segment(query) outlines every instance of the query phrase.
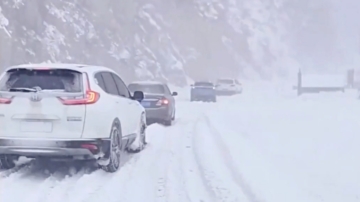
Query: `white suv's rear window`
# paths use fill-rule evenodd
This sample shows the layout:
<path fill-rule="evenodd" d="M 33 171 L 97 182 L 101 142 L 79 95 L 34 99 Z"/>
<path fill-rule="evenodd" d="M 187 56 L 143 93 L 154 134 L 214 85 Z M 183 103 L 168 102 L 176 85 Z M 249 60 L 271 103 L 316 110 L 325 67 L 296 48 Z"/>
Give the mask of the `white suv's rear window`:
<path fill-rule="evenodd" d="M 33 89 L 48 90 L 52 91 L 73 92 L 82 92 L 82 73 L 71 70 L 62 69 L 46 70 L 20 69 L 13 69 L 6 72 L 5 76 L 1 78 L 0 83 L 0 87 L 1 91 L 10 91 L 13 89 L 29 88 Z"/>

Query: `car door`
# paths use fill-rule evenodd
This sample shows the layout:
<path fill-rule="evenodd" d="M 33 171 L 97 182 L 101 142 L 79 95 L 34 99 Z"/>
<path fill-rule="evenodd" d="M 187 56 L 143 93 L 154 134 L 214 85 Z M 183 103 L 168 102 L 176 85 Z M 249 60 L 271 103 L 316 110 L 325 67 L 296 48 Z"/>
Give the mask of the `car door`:
<path fill-rule="evenodd" d="M 127 114 L 129 117 L 129 123 L 131 126 L 131 134 L 136 134 L 138 131 L 141 118 L 142 108 L 142 107 L 138 101 L 132 99 L 132 97 L 126 85 L 121 78 L 117 75 L 113 73 L 112 75 L 114 79 L 118 89 L 120 96 L 123 96 L 121 97 L 125 98 L 127 105 L 128 103 L 129 111 L 131 111 Z"/>
<path fill-rule="evenodd" d="M 127 100 L 129 100 L 120 94 L 115 81 L 113 77 L 111 72 L 102 72 L 102 77 L 103 77 L 107 93 L 110 94 L 116 103 L 117 108 L 113 110 L 116 111 L 117 116 L 120 120 L 121 124 L 122 134 L 123 138 L 131 134 L 132 132 L 132 126 L 131 119 L 128 118 L 129 114 L 131 114 L 130 106 Z"/>
<path fill-rule="evenodd" d="M 166 97 L 170 102 L 172 111 L 172 115 L 174 115 L 175 111 L 175 99 L 173 95 L 172 97 L 172 93 L 168 86 L 169 85 L 164 84 L 165 93 Z"/>

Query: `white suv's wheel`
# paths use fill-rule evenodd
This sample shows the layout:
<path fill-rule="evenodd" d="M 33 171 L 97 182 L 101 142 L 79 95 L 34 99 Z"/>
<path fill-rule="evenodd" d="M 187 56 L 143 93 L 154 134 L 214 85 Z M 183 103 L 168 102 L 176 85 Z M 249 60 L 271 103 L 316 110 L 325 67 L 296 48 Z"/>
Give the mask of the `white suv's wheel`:
<path fill-rule="evenodd" d="M 10 169 L 15 167 L 16 166 L 14 160 L 16 159 L 7 156 L 5 155 L 1 156 L 0 157 L 0 169 Z"/>
<path fill-rule="evenodd" d="M 142 151 L 145 147 L 147 143 L 146 140 L 146 129 L 147 127 L 145 114 L 142 118 L 139 128 L 139 132 L 138 137 L 137 136 L 135 140 L 130 147 L 129 149 L 128 147 L 128 151 L 132 153 L 136 153 Z"/>
<path fill-rule="evenodd" d="M 121 154 L 121 132 L 119 126 L 115 125 L 112 129 L 110 139 L 111 141 L 109 151 L 109 162 L 107 165 L 103 166 L 100 167 L 107 172 L 116 172 L 120 166 Z"/>

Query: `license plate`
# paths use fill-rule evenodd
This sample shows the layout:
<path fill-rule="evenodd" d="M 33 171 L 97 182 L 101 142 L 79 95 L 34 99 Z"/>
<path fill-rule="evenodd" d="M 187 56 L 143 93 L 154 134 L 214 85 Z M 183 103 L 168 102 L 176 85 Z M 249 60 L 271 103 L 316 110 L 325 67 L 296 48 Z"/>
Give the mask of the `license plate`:
<path fill-rule="evenodd" d="M 20 128 L 21 132 L 52 132 L 52 127 L 53 129 L 52 122 L 38 121 L 22 121 L 20 125 Z"/>
<path fill-rule="evenodd" d="M 149 102 L 141 102 L 142 106 L 144 107 L 148 107 L 152 104 Z"/>

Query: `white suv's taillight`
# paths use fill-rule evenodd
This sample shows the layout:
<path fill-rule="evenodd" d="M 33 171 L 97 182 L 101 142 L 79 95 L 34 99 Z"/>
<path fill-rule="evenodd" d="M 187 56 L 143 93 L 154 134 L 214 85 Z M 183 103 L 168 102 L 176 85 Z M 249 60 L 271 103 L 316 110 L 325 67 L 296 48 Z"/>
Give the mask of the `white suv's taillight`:
<path fill-rule="evenodd" d="M 11 104 L 13 97 L 13 96 L 8 97 L 0 96 L 0 104 Z"/>
<path fill-rule="evenodd" d="M 85 97 L 75 98 L 70 98 L 58 97 L 59 100 L 65 105 L 81 105 L 92 104 L 96 103 L 99 99 L 100 98 L 100 94 L 97 92 L 91 90 L 90 85 L 89 78 L 87 74 L 85 74 L 86 76 L 86 83 L 87 81 L 86 90 L 87 88 L 86 92 Z"/>
<path fill-rule="evenodd" d="M 86 92 L 85 98 L 73 99 L 68 99 L 61 97 L 59 97 L 60 101 L 65 105 L 77 105 L 92 104 L 96 103 L 100 97 L 100 94 L 91 90 Z"/>

